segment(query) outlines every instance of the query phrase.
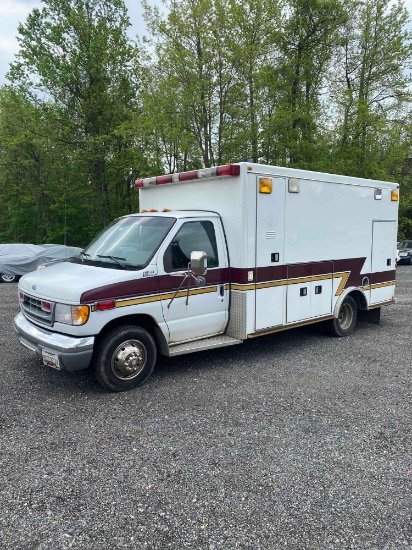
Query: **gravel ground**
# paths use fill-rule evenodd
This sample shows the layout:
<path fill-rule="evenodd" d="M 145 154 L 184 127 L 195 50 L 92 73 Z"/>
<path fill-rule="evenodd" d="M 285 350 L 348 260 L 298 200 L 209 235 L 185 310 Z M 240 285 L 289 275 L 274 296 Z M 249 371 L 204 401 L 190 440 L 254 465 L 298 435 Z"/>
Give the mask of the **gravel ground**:
<path fill-rule="evenodd" d="M 12 330 L 12 319 L 17 309 L 17 284 L 0 284 L 0 366 L 1 388 L 0 413 L 0 549 L 225 549 L 394 549 L 412 549 L 411 512 L 412 461 L 411 456 L 411 358 L 412 266 L 398 267 L 397 305 L 383 309 L 381 326 L 359 323 L 353 336 L 344 339 L 330 338 L 312 329 L 290 331 L 253 340 L 239 346 L 162 360 L 152 378 L 141 389 L 119 394 L 109 393 L 98 386 L 90 372 L 60 373 L 42 366 L 29 351 L 19 346 Z"/>

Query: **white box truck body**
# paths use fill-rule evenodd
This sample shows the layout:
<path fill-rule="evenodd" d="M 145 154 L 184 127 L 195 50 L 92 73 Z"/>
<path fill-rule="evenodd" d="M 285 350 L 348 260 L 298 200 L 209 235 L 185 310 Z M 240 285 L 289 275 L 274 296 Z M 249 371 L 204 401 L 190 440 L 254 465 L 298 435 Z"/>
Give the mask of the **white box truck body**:
<path fill-rule="evenodd" d="M 24 276 L 19 283 L 21 310 L 13 323 L 21 343 L 42 357 L 44 363 L 59 369 L 77 370 L 93 364 L 100 382 L 114 390 L 128 389 L 142 383 L 152 372 L 158 352 L 169 356 L 240 343 L 246 339 L 323 320 L 334 335 L 345 336 L 352 331 L 359 311 L 377 321 L 381 307 L 394 302 L 396 243 L 398 212 L 398 184 L 242 162 L 228 166 L 138 180 L 141 213 L 118 219 L 86 248 L 81 257 Z"/>

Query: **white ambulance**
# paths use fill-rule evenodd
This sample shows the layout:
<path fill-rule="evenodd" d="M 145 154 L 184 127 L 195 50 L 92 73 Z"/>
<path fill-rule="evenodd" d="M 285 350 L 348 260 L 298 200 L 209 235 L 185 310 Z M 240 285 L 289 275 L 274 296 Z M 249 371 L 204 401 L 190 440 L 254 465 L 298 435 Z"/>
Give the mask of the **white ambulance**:
<path fill-rule="evenodd" d="M 381 307 L 394 303 L 396 245 L 399 189 L 398 184 L 242 162 L 234 164 L 138 180 L 141 212 L 114 220 L 77 258 L 25 275 L 19 282 L 20 313 L 15 317 L 14 328 L 21 343 L 39 356 L 45 365 L 64 370 L 78 370 L 92 365 L 100 383 L 112 390 L 121 391 L 138 386 L 148 378 L 155 366 L 158 353 L 171 356 L 236 344 L 248 339 L 320 321 L 332 335 L 345 336 L 353 331 L 358 315 L 377 323 Z"/>

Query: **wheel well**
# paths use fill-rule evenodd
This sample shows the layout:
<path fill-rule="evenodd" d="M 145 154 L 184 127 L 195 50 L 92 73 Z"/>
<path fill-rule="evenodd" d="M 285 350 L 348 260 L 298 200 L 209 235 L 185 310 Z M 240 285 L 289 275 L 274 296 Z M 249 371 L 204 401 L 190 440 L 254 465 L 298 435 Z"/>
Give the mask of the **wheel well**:
<path fill-rule="evenodd" d="M 357 307 L 358 310 L 367 310 L 368 308 L 367 302 L 365 297 L 363 293 L 362 292 L 358 290 L 354 290 L 354 291 L 349 293 L 348 295 L 352 297 L 355 300 Z"/>
<path fill-rule="evenodd" d="M 103 338 L 112 328 L 125 325 L 134 325 L 143 328 L 149 332 L 154 339 L 159 349 L 163 349 L 165 342 L 162 331 L 161 330 L 155 321 L 151 316 L 143 314 L 137 314 L 133 315 L 130 315 L 115 319 L 109 322 L 101 331 L 97 336 L 98 339 Z"/>

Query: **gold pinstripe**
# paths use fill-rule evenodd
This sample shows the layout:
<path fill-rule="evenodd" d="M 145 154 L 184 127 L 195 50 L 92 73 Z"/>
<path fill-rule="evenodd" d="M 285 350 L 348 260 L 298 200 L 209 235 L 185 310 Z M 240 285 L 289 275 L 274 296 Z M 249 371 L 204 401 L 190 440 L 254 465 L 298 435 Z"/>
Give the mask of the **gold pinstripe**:
<path fill-rule="evenodd" d="M 257 337 L 273 333 L 287 330 L 292 328 L 296 328 L 307 325 L 331 319 L 333 319 L 333 315 L 329 315 L 321 317 L 307 321 L 300 322 L 288 325 L 284 325 L 280 327 L 257 333 L 248 334 L 247 337 L 248 339 Z"/>
<path fill-rule="evenodd" d="M 389 286 L 393 286 L 395 285 L 395 281 L 388 281 L 390 282 L 379 283 L 373 284 L 364 288 L 364 290 L 371 290 L 379 288 L 381 288 Z"/>
<path fill-rule="evenodd" d="M 147 303 L 155 302 L 163 300 L 167 300 L 171 299 L 175 296 L 176 298 L 185 297 L 187 296 L 187 290 L 184 290 L 177 292 L 176 297 L 174 292 L 165 293 L 158 295 L 153 295 L 135 298 L 120 300 L 116 301 L 116 308 Z M 214 287 L 209 287 L 196 289 L 192 289 L 189 291 L 189 295 L 194 295 L 205 294 L 217 291 L 217 286 L 212 286 Z"/>
<path fill-rule="evenodd" d="M 291 279 L 286 279 L 275 281 L 270 281 L 261 283 L 243 284 L 235 284 L 225 283 L 225 290 L 245 291 L 291 285 L 317 281 L 342 278 L 335 295 L 338 296 L 342 294 L 350 274 L 350 271 L 338 273 L 327 274 Z M 116 300 L 115 305 L 116 308 L 155 302 L 163 300 L 170 300 L 175 296 L 176 298 L 185 297 L 187 294 L 187 290 L 181 290 L 176 295 L 172 292 L 125 299 Z M 191 289 L 188 296 L 217 292 L 217 286 L 210 287 Z M 363 287 L 363 290 L 370 290 L 395 285 L 395 281 L 373 284 L 367 287 Z M 95 306 L 93 303 L 91 311 L 95 311 Z"/>
<path fill-rule="evenodd" d="M 334 273 L 290 279 L 286 279 L 275 281 L 270 281 L 261 283 L 245 284 L 232 284 L 230 289 L 240 291 L 246 291 L 258 289 L 270 288 L 280 286 L 287 286 L 295 284 L 300 284 L 310 282 L 342 278 L 342 279 L 336 292 L 336 296 L 338 296 L 342 293 L 351 271 L 347 271 L 349 272 Z M 225 286 L 229 289 L 229 284 Z"/>
<path fill-rule="evenodd" d="M 395 302 L 394 300 L 388 300 L 390 301 L 386 301 L 371 305 L 370 307 L 369 305 L 369 310 L 378 308 L 384 306 L 392 305 L 396 303 Z"/>

